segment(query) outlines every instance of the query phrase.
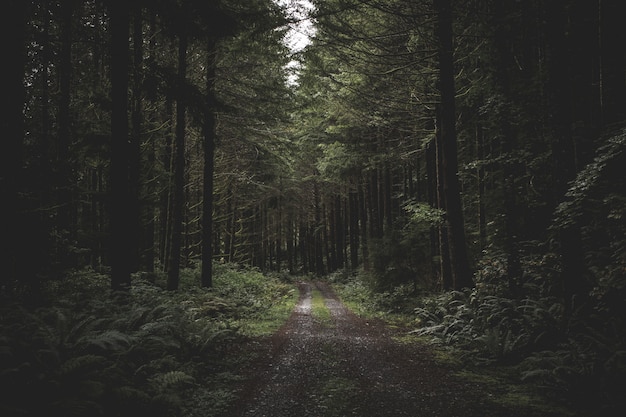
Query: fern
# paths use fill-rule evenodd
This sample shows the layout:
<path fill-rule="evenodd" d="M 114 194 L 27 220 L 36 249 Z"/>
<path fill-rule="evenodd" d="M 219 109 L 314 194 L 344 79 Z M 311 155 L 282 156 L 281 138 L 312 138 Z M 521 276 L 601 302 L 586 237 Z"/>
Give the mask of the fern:
<path fill-rule="evenodd" d="M 150 381 L 153 386 L 157 392 L 164 392 L 170 389 L 175 388 L 181 388 L 185 386 L 193 384 L 195 380 L 192 376 L 182 371 L 174 370 L 176 371 L 171 371 L 154 376 Z"/>
<path fill-rule="evenodd" d="M 98 319 L 92 315 L 88 315 L 82 319 L 78 320 L 76 324 L 71 327 L 65 336 L 63 342 L 68 345 L 75 344 L 86 334 L 93 331 L 105 322 L 103 319 Z"/>
<path fill-rule="evenodd" d="M 103 332 L 92 333 L 83 337 L 77 344 L 84 345 L 86 350 L 99 352 L 107 354 L 116 353 L 120 353 L 128 349 L 136 339 L 132 336 L 116 330 L 108 330 Z"/>
<path fill-rule="evenodd" d="M 59 369 L 59 374 L 62 376 L 66 376 L 80 374 L 85 374 L 101 368 L 106 362 L 106 358 L 102 356 L 90 354 L 73 357 L 64 362 Z"/>
<path fill-rule="evenodd" d="M 605 144 L 600 147 L 594 160 L 578 173 L 577 178 L 572 182 L 566 196 L 569 197 L 556 208 L 555 215 L 554 228 L 565 228 L 575 226 L 580 220 L 582 215 L 585 211 L 583 205 L 594 197 L 592 194 L 599 188 L 604 175 L 610 172 L 610 166 L 620 164 L 626 152 L 626 129 L 618 134 L 608 139 Z"/>

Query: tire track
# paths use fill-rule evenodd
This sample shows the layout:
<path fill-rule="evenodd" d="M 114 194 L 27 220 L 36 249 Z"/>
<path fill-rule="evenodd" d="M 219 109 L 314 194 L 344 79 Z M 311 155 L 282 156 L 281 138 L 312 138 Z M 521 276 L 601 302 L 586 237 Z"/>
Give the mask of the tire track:
<path fill-rule="evenodd" d="M 328 284 L 321 282 L 303 282 L 298 285 L 300 298 L 288 321 L 275 336 L 271 361 L 257 374 L 255 386 L 235 415 L 241 417 L 340 417 L 348 416 L 375 417 L 393 416 L 432 417 L 512 416 L 511 411 L 493 405 L 477 387 L 452 376 L 450 371 L 435 362 L 427 346 L 400 344 L 393 340 L 393 331 L 379 321 L 370 321 L 357 317 L 341 302 Z M 331 315 L 331 325 L 317 323 L 312 314 L 312 294 L 315 289 L 319 290 Z"/>

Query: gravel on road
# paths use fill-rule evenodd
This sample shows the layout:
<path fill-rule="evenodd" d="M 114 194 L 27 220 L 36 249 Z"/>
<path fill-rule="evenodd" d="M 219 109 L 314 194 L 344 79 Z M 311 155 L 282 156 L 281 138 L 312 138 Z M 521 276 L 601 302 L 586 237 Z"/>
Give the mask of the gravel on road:
<path fill-rule="evenodd" d="M 383 417 L 387 416 L 436 417 L 499 417 L 526 416 L 489 401 L 492 394 L 484 386 L 455 376 L 453 371 L 435 360 L 430 347 L 420 343 L 403 343 L 393 336 L 396 331 L 381 321 L 360 318 L 348 310 L 326 282 L 302 282 L 298 285 L 300 298 L 290 318 L 271 340 L 266 360 L 254 367 L 248 386 L 242 399 L 230 415 L 241 417 L 331 417 L 336 416 Z M 312 312 L 312 295 L 315 290 L 320 292 L 330 313 L 330 320 L 319 320 Z"/>

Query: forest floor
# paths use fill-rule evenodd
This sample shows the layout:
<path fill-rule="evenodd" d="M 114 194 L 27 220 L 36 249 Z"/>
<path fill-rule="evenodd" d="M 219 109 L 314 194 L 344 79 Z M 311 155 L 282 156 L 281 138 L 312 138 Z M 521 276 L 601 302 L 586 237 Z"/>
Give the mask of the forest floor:
<path fill-rule="evenodd" d="M 301 282 L 299 286 L 300 298 L 289 320 L 272 338 L 261 342 L 257 348 L 264 352 L 246 372 L 247 382 L 242 392 L 241 399 L 227 415 L 245 417 L 294 417 L 359 416 L 470 417 L 559 416 L 564 414 L 542 411 L 531 404 L 511 405 L 496 400 L 506 394 L 503 388 L 494 383 L 484 383 L 458 375 L 453 368 L 436 360 L 432 347 L 422 343 L 409 343 L 402 341 L 403 330 L 386 325 L 383 321 L 360 318 L 347 309 L 326 282 Z"/>

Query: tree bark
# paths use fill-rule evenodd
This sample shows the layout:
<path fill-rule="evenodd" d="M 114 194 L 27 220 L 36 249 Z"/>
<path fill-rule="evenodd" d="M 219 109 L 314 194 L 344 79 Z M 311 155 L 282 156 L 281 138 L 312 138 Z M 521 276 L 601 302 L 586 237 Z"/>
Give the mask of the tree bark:
<path fill-rule="evenodd" d="M 428 199 L 430 206 L 434 208 L 439 208 L 439 181 L 438 176 L 436 143 L 437 139 L 429 141 L 425 151 Z M 442 269 L 441 250 L 439 239 L 441 232 L 440 226 L 432 225 L 430 229 L 430 243 L 431 265 L 432 283 L 443 282 L 441 273 Z M 439 262 L 436 262 L 437 257 L 439 257 Z"/>
<path fill-rule="evenodd" d="M 358 199 L 358 195 L 357 191 L 351 191 L 349 193 L 349 234 L 350 256 L 350 265 L 352 269 L 356 269 L 358 266 L 359 234 L 359 222 Z"/>
<path fill-rule="evenodd" d="M 452 268 L 449 238 L 449 225 L 447 221 L 442 221 L 438 228 L 438 241 L 440 262 L 439 267 L 439 272 L 441 289 L 446 290 L 450 290 L 454 288 L 453 272 Z M 444 181 L 445 183 L 443 164 L 443 155 L 440 135 L 441 130 L 438 120 L 437 125 L 437 131 L 435 141 L 435 157 L 436 163 L 435 167 L 436 183 L 436 207 L 446 213 L 446 220 L 448 215 L 446 207 L 446 199 Z"/>
<path fill-rule="evenodd" d="M 479 244 L 479 249 L 482 251 L 486 246 L 487 239 L 486 222 L 485 190 L 485 170 L 482 163 L 477 167 L 476 171 L 478 195 L 478 214 Z M 484 157 L 484 133 L 481 125 L 480 124 L 476 126 L 476 140 L 477 160 L 482 161 Z"/>
<path fill-rule="evenodd" d="M 5 11 L 0 18 L 0 35 L 5 41 L 5 48 L 3 54 L 6 61 L 3 65 L 4 72 L 1 81 L 3 88 L 1 98 L 3 116 L 0 120 L 0 128 L 3 135 L 3 149 L 0 153 L 0 194 L 2 198 L 3 214 L 0 218 L 0 262 L 3 267 L 3 272 L 0 279 L 0 292 L 12 292 L 16 280 L 19 276 L 20 264 L 23 248 L 20 241 L 19 200 L 19 174 L 22 167 L 23 157 L 24 119 L 23 109 L 26 96 L 23 82 L 24 78 L 26 53 L 25 42 L 28 3 L 21 0 L 13 0 L 5 3 Z"/>
<path fill-rule="evenodd" d="M 286 245 L 287 267 L 290 273 L 295 273 L 295 257 L 296 255 L 294 249 L 294 222 L 292 208 L 288 208 L 287 216 L 286 237 Z"/>
<path fill-rule="evenodd" d="M 188 39 L 185 28 L 181 28 L 179 40 L 178 59 L 178 94 L 176 106 L 176 123 L 174 155 L 174 182 L 172 208 L 172 232 L 170 258 L 167 285 L 167 290 L 177 290 L 179 285 L 184 211 L 185 186 L 185 145 L 186 123 L 186 96 L 184 90 L 186 79 L 187 64 L 186 59 L 188 43 Z"/>
<path fill-rule="evenodd" d="M 201 284 L 204 287 L 212 287 L 213 283 L 212 268 L 213 246 L 212 248 L 213 236 L 213 224 L 214 182 L 216 134 L 215 111 L 215 84 L 216 62 L 216 43 L 211 39 L 207 45 L 206 80 L 206 104 L 204 126 L 204 149 L 203 193 L 202 214 Z"/>
<path fill-rule="evenodd" d="M 435 32 L 438 42 L 439 68 L 439 86 L 441 98 L 441 109 L 440 113 L 441 123 L 442 165 L 444 176 L 444 187 L 446 203 L 446 217 L 448 229 L 450 260 L 454 288 L 458 290 L 473 285 L 467 254 L 459 181 L 458 172 L 455 97 L 455 88 L 453 58 L 452 8 L 450 0 L 432 0 L 438 17 Z"/>
<path fill-rule="evenodd" d="M 142 109 L 143 39 L 142 10 L 138 2 L 134 5 L 133 14 L 133 75 L 131 119 L 132 123 L 129 160 L 129 188 L 130 198 L 128 206 L 129 215 L 133 220 L 134 230 L 129 231 L 132 271 L 137 271 L 140 267 L 141 254 L 143 254 L 145 245 L 142 238 L 144 236 L 142 224 L 140 201 L 141 175 L 141 147 Z"/>
<path fill-rule="evenodd" d="M 322 211 L 321 200 L 318 183 L 314 180 L 313 187 L 315 208 L 314 206 L 315 214 L 315 222 L 313 231 L 314 245 L 314 251 L 315 271 L 318 276 L 322 276 L 324 273 L 323 250 L 322 237 L 323 235 L 321 231 L 322 227 L 321 216 Z"/>
<path fill-rule="evenodd" d="M 159 257 L 162 263 L 162 270 L 165 272 L 169 270 L 169 258 L 171 243 L 171 234 L 172 200 L 173 186 L 172 182 L 173 172 L 173 138 L 172 123 L 168 123 L 170 126 L 165 134 L 165 138 L 161 159 L 165 172 L 162 176 L 162 182 L 159 206 Z M 164 118 L 173 121 L 174 117 L 174 112 L 173 101 L 171 97 L 166 97 L 165 106 L 165 114 Z"/>
<path fill-rule="evenodd" d="M 73 203 L 71 188 L 71 171 L 69 163 L 70 133 L 70 111 L 72 59 L 72 31 L 73 1 L 64 1 L 61 6 L 61 46 L 59 68 L 59 90 L 60 96 L 59 101 L 58 124 L 57 155 L 56 156 L 58 177 L 57 200 L 58 207 L 57 214 L 57 228 L 64 233 L 69 233 L 72 228 L 71 214 Z"/>
<path fill-rule="evenodd" d="M 601 103 L 602 125 L 606 126 L 624 120 L 626 112 L 626 55 L 623 49 L 626 42 L 626 32 L 624 28 L 622 3 L 612 0 L 598 0 L 600 25 L 599 29 L 600 37 L 601 71 Z"/>
<path fill-rule="evenodd" d="M 128 66 L 129 62 L 129 27 L 130 21 L 128 8 L 124 3 L 112 2 L 110 11 L 111 21 L 111 59 L 112 103 L 111 130 L 112 134 L 111 151 L 111 238 L 110 242 L 111 264 L 111 286 L 113 290 L 128 290 L 131 283 L 130 275 L 132 258 L 129 244 L 130 240 L 128 233 L 132 230 L 133 220 L 127 206 L 130 199 L 129 186 L 129 150 L 128 99 L 127 95 L 129 84 Z"/>
<path fill-rule="evenodd" d="M 345 264 L 344 258 L 345 242 L 345 231 L 342 213 L 343 202 L 341 197 L 338 193 L 335 197 L 334 207 L 335 205 L 335 220 L 336 240 L 335 244 L 336 252 L 336 262 L 337 268 L 343 268 Z"/>
<path fill-rule="evenodd" d="M 509 73 L 514 64 L 515 60 L 511 52 L 510 42 L 513 36 L 509 29 L 506 6 L 501 2 L 495 2 L 494 12 L 495 22 L 495 35 L 496 63 L 494 67 L 494 77 L 497 91 L 501 94 L 505 104 L 498 114 L 498 120 L 503 163 L 502 173 L 503 177 L 503 200 L 504 221 L 502 237 L 502 245 L 506 258 L 506 274 L 509 290 L 512 296 L 516 295 L 521 284 L 522 273 L 520 264 L 518 242 L 519 238 L 518 225 L 518 219 L 522 217 L 517 209 L 516 180 L 520 175 L 519 170 L 519 164 L 513 156 L 516 149 L 516 136 L 512 128 L 511 121 L 513 116 L 511 109 L 513 102 L 510 81 L 511 76 Z M 565 78 L 565 73 L 558 76 Z"/>
<path fill-rule="evenodd" d="M 361 238 L 360 245 L 362 253 L 362 258 L 363 270 L 368 271 L 370 267 L 369 258 L 368 242 L 367 233 L 367 220 L 366 202 L 365 193 L 363 189 L 366 186 L 363 184 L 358 184 L 358 206 L 359 218 L 361 230 Z"/>

